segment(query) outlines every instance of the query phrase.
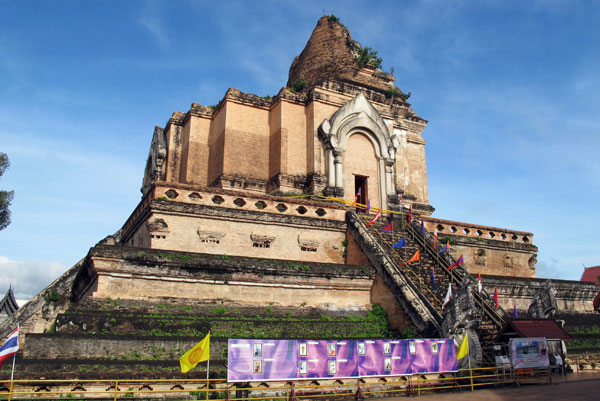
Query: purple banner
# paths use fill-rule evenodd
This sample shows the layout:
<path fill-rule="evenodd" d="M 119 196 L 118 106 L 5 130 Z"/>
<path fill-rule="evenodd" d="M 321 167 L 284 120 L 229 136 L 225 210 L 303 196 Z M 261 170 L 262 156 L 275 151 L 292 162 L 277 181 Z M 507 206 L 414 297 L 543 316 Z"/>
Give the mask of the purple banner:
<path fill-rule="evenodd" d="M 374 376 L 397 375 L 404 375 L 411 374 L 410 359 L 408 355 L 408 340 L 357 340 L 357 347 L 358 371 L 359 376 Z"/>
<path fill-rule="evenodd" d="M 279 380 L 293 378 L 297 378 L 297 356 L 294 340 L 228 340 L 228 381 L 252 381 Z"/>
<path fill-rule="evenodd" d="M 452 339 L 415 339 L 409 341 L 409 349 L 411 369 L 412 373 L 431 373 L 457 371 L 456 351 Z"/>
<path fill-rule="evenodd" d="M 242 340 L 230 339 L 228 343 L 228 382 L 297 379 L 317 379 L 380 376 L 409 375 L 413 373 L 427 373 L 457 371 L 457 365 L 455 349 L 452 339 L 381 340 Z"/>

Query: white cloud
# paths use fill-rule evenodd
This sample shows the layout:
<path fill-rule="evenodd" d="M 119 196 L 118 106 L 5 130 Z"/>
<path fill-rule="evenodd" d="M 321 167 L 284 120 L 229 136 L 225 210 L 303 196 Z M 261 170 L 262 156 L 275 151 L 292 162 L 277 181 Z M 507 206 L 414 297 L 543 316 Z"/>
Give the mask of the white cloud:
<path fill-rule="evenodd" d="M 20 300 L 29 300 L 65 272 L 68 268 L 59 262 L 24 260 L 12 260 L 4 256 L 0 256 L 0 268 L 2 271 L 0 278 L 0 294 L 5 294 L 11 284 L 16 298 Z"/>
<path fill-rule="evenodd" d="M 159 6 L 157 1 L 146 1 L 144 6 L 142 9 L 142 13 L 139 20 L 140 25 L 148 31 L 157 42 L 162 49 L 165 49 L 169 47 L 171 41 L 166 31 L 165 25 L 160 16 Z"/>

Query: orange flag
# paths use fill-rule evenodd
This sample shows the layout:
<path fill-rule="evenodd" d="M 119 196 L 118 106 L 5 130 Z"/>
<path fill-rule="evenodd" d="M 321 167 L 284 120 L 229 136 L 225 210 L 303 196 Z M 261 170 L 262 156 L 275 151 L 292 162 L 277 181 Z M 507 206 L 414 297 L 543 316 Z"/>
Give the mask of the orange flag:
<path fill-rule="evenodd" d="M 409 263 L 414 262 L 420 260 L 420 250 L 415 251 L 417 252 L 406 262 Z"/>
<path fill-rule="evenodd" d="M 405 263 L 402 263 L 401 266 L 402 267 L 409 263 L 420 260 L 420 250 L 415 251 L 417 252 Z"/>

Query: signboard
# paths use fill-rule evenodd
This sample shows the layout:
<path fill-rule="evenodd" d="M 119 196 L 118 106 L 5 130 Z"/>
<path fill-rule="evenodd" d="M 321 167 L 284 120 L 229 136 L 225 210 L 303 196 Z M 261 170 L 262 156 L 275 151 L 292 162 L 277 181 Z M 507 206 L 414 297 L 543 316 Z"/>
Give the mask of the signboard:
<path fill-rule="evenodd" d="M 351 378 L 355 377 L 376 376 L 408 375 L 415 373 L 457 371 L 457 365 L 455 349 L 452 339 L 383 340 L 271 340 L 232 339 L 228 341 L 228 382 L 304 379 Z"/>
<path fill-rule="evenodd" d="M 545 338 L 511 338 L 509 341 L 510 356 L 512 367 L 515 369 L 542 367 L 549 367 L 549 354 L 547 344 Z"/>

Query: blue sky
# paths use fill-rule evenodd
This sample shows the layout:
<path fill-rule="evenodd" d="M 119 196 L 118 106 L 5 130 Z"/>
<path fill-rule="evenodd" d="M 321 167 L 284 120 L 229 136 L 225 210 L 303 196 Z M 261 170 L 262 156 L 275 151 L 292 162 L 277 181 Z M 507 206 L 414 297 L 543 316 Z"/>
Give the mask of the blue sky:
<path fill-rule="evenodd" d="M 138 203 L 145 162 L 155 124 L 163 127 L 173 111 L 187 111 L 193 101 L 206 105 L 216 104 L 230 87 L 261 95 L 274 95 L 285 85 L 291 60 L 301 52 L 322 13 L 338 15 L 356 40 L 379 51 L 385 72 L 394 69 L 397 87 L 413 94 L 409 100 L 416 112 L 430 122 L 425 131 L 430 195 L 435 217 L 533 232 L 538 251 L 538 276 L 578 280 L 585 266 L 600 265 L 600 252 L 595 233 L 600 224 L 597 206 L 600 193 L 600 115 L 600 3 L 568 1 L 228 1 L 0 1 L 0 150 L 8 154 L 12 164 L 0 181 L 0 189 L 15 190 L 11 225 L 0 233 L 0 292 L 4 293 L 11 282 L 19 299 L 28 299 L 81 258 L 96 242 L 118 230 Z"/>

